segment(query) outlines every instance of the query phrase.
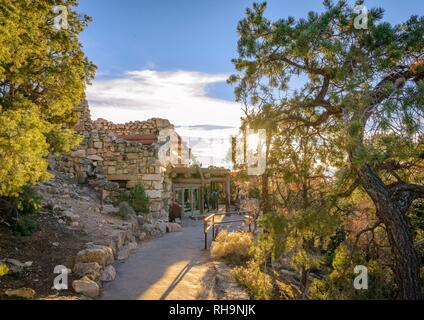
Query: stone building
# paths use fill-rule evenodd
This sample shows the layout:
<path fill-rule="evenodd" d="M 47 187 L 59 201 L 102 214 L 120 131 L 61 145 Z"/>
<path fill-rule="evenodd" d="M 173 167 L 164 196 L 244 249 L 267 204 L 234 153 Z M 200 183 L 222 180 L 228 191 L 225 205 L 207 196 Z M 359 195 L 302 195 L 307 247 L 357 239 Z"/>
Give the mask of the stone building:
<path fill-rule="evenodd" d="M 117 124 L 101 119 L 92 122 L 88 103 L 85 101 L 75 108 L 79 114 L 80 120 L 75 130 L 84 136 L 82 143 L 70 154 L 63 157 L 60 162 L 60 169 L 81 182 L 85 182 L 93 174 L 104 176 L 108 181 L 116 183 L 122 188 L 130 188 L 142 182 L 151 201 L 151 212 L 154 218 L 161 219 L 167 219 L 169 206 L 172 196 L 171 180 L 167 174 L 167 167 L 172 166 L 184 167 L 190 164 L 191 151 L 186 147 L 181 138 L 175 131 L 174 127 L 168 120 L 160 119 L 152 119 L 145 121 L 139 121 L 122 124 Z M 104 198 L 108 197 L 113 189 L 101 188 Z"/>
<path fill-rule="evenodd" d="M 79 122 L 75 130 L 84 137 L 81 144 L 71 153 L 61 158 L 58 169 L 84 183 L 91 183 L 102 195 L 102 199 L 107 199 L 120 188 L 130 188 L 139 183 L 143 184 L 150 199 L 150 211 L 154 219 L 168 220 L 169 208 L 173 198 L 192 213 L 204 213 L 207 206 L 208 194 L 217 184 L 223 184 L 222 190 L 226 195 L 226 203 L 229 207 L 229 183 L 230 171 L 222 169 L 207 169 L 196 166 L 190 150 L 177 133 L 174 126 L 167 120 L 161 119 L 152 119 L 145 121 L 137 121 L 124 124 L 115 124 L 104 119 L 92 120 L 90 115 L 89 104 L 85 101 L 75 108 L 79 114 Z"/>

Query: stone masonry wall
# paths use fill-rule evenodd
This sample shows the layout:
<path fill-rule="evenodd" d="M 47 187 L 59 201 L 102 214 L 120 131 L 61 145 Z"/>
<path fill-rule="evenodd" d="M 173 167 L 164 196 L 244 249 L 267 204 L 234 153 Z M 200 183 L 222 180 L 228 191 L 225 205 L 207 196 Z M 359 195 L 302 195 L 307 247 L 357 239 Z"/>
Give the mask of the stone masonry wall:
<path fill-rule="evenodd" d="M 105 176 L 109 181 L 118 183 L 121 187 L 130 188 L 138 183 L 142 182 L 151 201 L 151 213 L 154 219 L 168 220 L 168 210 L 172 193 L 172 184 L 166 174 L 166 170 L 158 159 L 159 144 L 147 145 L 127 141 L 116 137 L 120 135 L 141 134 L 155 134 L 161 130 L 159 126 L 172 126 L 167 120 L 153 119 L 143 122 L 134 122 L 124 125 L 115 125 L 105 120 L 91 121 L 88 102 L 84 102 L 76 108 L 80 115 L 80 121 L 77 127 L 78 132 L 84 135 L 84 140 L 79 147 L 60 161 L 60 170 L 76 178 L 81 182 L 85 182 L 92 175 L 98 175 Z M 109 190 L 103 190 L 105 196 L 109 195 Z"/>
<path fill-rule="evenodd" d="M 168 120 L 155 118 L 144 121 L 139 121 L 131 122 L 123 124 L 115 124 L 109 121 L 103 119 L 99 119 L 93 122 L 98 129 L 102 129 L 113 133 L 118 136 L 137 135 L 148 134 L 152 134 L 159 135 L 160 131 L 164 129 L 174 129 L 174 127 Z"/>

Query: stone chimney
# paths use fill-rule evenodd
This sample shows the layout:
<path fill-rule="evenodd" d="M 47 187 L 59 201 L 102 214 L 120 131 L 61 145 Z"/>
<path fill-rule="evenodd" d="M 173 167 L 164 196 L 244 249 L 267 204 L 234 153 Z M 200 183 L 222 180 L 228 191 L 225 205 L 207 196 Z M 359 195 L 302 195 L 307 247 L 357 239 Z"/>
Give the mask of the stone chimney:
<path fill-rule="evenodd" d="M 78 113 L 79 121 L 75 129 L 78 133 L 83 133 L 91 130 L 93 126 L 93 123 L 91 119 L 91 115 L 90 113 L 88 101 L 84 99 L 80 104 L 74 108 L 77 113 Z"/>

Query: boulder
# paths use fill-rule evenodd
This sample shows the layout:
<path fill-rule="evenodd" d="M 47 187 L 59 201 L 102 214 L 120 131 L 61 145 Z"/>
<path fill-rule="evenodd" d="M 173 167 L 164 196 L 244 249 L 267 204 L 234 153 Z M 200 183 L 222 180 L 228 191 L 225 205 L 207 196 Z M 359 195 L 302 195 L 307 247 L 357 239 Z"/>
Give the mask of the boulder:
<path fill-rule="evenodd" d="M 125 219 L 129 219 L 132 216 L 136 216 L 136 213 L 132 207 L 126 202 L 121 202 L 119 205 L 119 210 L 118 214 L 121 218 Z"/>
<path fill-rule="evenodd" d="M 145 240 L 147 238 L 147 234 L 145 232 L 141 232 L 138 236 L 138 240 L 141 241 Z"/>
<path fill-rule="evenodd" d="M 56 214 L 61 214 L 65 209 L 58 205 L 53 205 L 53 207 L 52 211 Z"/>
<path fill-rule="evenodd" d="M 155 230 L 156 228 L 161 234 L 165 234 L 167 231 L 167 224 L 163 222 L 156 222 L 154 226 L 155 226 Z"/>
<path fill-rule="evenodd" d="M 67 221 L 72 222 L 78 222 L 80 220 L 80 216 L 77 214 L 76 214 L 72 211 L 65 211 L 64 213 L 64 217 Z"/>
<path fill-rule="evenodd" d="M 94 243 L 87 245 L 87 249 L 88 248 L 95 246 L 106 246 L 111 248 L 114 255 L 116 255 L 117 249 L 117 242 L 113 239 L 108 238 L 110 239 L 99 240 Z"/>
<path fill-rule="evenodd" d="M 113 236 L 113 238 L 116 244 L 116 251 L 119 251 L 123 246 L 125 242 L 126 236 L 126 232 L 124 231 L 119 230 L 118 232 L 117 230 Z"/>
<path fill-rule="evenodd" d="M 100 288 L 98 284 L 92 280 L 87 277 L 84 277 L 79 280 L 76 280 L 72 282 L 72 286 L 75 292 L 91 298 L 95 298 L 98 297 L 100 292 Z"/>
<path fill-rule="evenodd" d="M 104 282 L 109 282 L 114 281 L 116 276 L 116 272 L 115 268 L 111 265 L 108 265 L 103 271 L 101 275 L 100 280 Z"/>
<path fill-rule="evenodd" d="M 96 262 L 92 262 L 90 263 L 78 263 L 74 265 L 73 272 L 76 274 L 81 277 L 85 276 L 91 280 L 96 281 L 100 278 L 101 274 L 101 266 Z"/>
<path fill-rule="evenodd" d="M 117 256 L 117 260 L 121 261 L 124 260 L 128 259 L 129 255 L 130 257 L 130 252 L 128 248 L 124 246 L 124 247 L 119 250 Z"/>
<path fill-rule="evenodd" d="M 124 246 L 118 251 L 117 260 L 121 260 L 119 261 L 125 260 L 129 257 L 132 252 L 136 250 L 138 245 L 137 244 L 136 242 L 130 242 Z"/>
<path fill-rule="evenodd" d="M 151 224 L 155 223 L 154 222 L 153 214 L 150 211 L 149 213 L 145 213 L 143 214 L 144 220 L 144 222 L 140 224 L 146 223 Z"/>
<path fill-rule="evenodd" d="M 138 215 L 137 218 L 138 223 L 141 225 L 144 225 L 142 224 L 146 223 L 146 219 L 145 216 L 141 215 Z"/>
<path fill-rule="evenodd" d="M 176 223 L 168 223 L 166 228 L 168 233 L 177 232 L 183 231 L 182 230 L 182 226 L 180 224 Z"/>
<path fill-rule="evenodd" d="M 138 245 L 135 241 L 135 240 L 131 242 L 126 245 L 131 252 L 136 250 L 138 246 Z"/>
<path fill-rule="evenodd" d="M 102 209 L 102 213 L 108 215 L 117 215 L 119 213 L 119 209 L 112 205 L 103 205 Z"/>
<path fill-rule="evenodd" d="M 114 257 L 112 248 L 105 246 L 99 246 L 95 245 L 90 248 L 80 251 L 77 255 L 75 259 L 75 263 L 86 263 L 95 262 L 99 264 L 100 266 L 104 267 L 110 264 L 114 261 Z"/>
<path fill-rule="evenodd" d="M 9 289 L 5 291 L 5 294 L 10 297 L 13 297 L 27 299 L 33 299 L 36 294 L 35 290 L 34 290 L 30 288 L 22 288 L 18 289 Z"/>
<path fill-rule="evenodd" d="M 160 234 L 160 231 L 154 227 L 156 226 L 154 225 L 149 223 L 145 223 L 142 227 L 142 232 L 146 233 L 147 236 L 153 237 Z"/>
<path fill-rule="evenodd" d="M 135 232 L 139 230 L 140 224 L 136 215 L 131 215 L 129 221 L 129 222 L 131 225 L 132 231 Z"/>

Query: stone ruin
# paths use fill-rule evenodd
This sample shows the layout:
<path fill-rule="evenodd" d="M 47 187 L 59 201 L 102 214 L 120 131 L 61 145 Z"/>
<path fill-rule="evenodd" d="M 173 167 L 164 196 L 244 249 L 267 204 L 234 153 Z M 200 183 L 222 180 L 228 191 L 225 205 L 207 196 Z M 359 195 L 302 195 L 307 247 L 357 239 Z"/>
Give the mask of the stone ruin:
<path fill-rule="evenodd" d="M 80 183 L 87 183 L 93 186 L 102 196 L 102 200 L 107 201 L 116 196 L 121 188 L 130 188 L 139 183 L 143 184 L 150 199 L 150 211 L 152 218 L 167 221 L 169 208 L 172 198 L 172 181 L 167 169 L 172 166 L 189 166 L 191 152 L 182 141 L 181 137 L 175 132 L 175 128 L 168 120 L 160 119 L 152 119 L 145 121 L 139 121 L 122 124 L 117 124 L 101 119 L 92 122 L 88 103 L 85 101 L 75 108 L 79 115 L 79 122 L 75 130 L 84 137 L 81 144 L 71 153 L 60 158 L 57 165 L 57 169 L 76 179 Z"/>

